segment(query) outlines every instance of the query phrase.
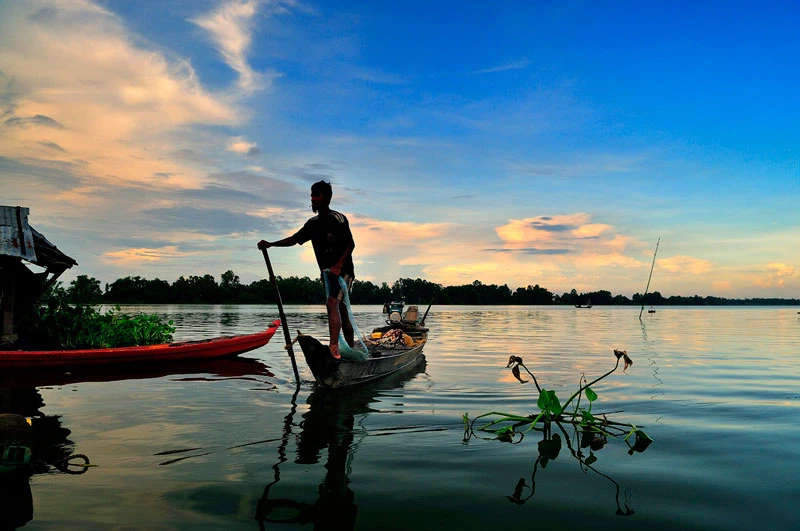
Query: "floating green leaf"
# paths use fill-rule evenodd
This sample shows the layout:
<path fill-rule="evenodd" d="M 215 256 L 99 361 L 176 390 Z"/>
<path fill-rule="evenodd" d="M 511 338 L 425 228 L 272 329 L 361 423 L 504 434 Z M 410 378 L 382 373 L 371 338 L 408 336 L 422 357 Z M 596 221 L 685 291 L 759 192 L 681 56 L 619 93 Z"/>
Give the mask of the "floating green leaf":
<path fill-rule="evenodd" d="M 590 388 L 587 387 L 585 390 L 585 394 L 587 399 L 591 402 L 595 401 L 598 397 L 596 393 Z"/>
<path fill-rule="evenodd" d="M 553 415 L 560 415 L 562 412 L 562 407 L 555 393 L 555 391 L 551 390 L 542 389 L 537 403 L 541 410 L 549 412 Z"/>

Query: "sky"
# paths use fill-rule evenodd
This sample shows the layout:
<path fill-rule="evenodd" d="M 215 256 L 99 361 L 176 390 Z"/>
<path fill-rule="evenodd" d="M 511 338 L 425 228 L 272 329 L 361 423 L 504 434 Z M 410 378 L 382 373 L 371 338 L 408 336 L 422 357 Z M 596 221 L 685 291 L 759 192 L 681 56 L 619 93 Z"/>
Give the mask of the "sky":
<path fill-rule="evenodd" d="M 127 276 L 166 279 L 234 271 L 245 284 L 268 276 L 257 242 L 290 236 L 311 216 L 309 187 L 322 178 L 334 186 L 332 207 L 348 216 L 356 243 L 354 254 L 357 279 L 390 284 L 400 278 L 420 278 L 447 286 L 479 282 L 516 288 L 537 284 L 553 292 L 606 290 L 628 296 L 645 291 L 656 244 L 660 240 L 650 289 L 663 295 L 800 298 L 800 67 L 800 7 L 796 2 L 674 1 L 397 2 L 222 0 L 0 0 L 0 204 L 29 207 L 29 223 L 80 264 L 61 277 L 66 283 L 83 273 L 106 283 Z M 276 275 L 315 277 L 319 273 L 310 244 L 269 250 Z"/>

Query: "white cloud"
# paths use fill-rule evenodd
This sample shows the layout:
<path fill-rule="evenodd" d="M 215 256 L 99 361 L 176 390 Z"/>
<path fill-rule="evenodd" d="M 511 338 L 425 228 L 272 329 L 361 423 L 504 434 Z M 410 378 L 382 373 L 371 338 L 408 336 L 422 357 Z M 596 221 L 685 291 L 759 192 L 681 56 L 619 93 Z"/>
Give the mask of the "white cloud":
<path fill-rule="evenodd" d="M 679 255 L 677 256 L 662 258 L 658 259 L 657 266 L 660 268 L 673 273 L 686 273 L 694 275 L 706 274 L 712 270 L 713 264 L 708 260 L 696 258 L 689 256 Z"/>
<path fill-rule="evenodd" d="M 230 142 L 227 148 L 228 150 L 236 153 L 245 154 L 251 153 L 255 150 L 257 150 L 257 144 L 254 142 L 248 142 L 242 137 L 234 137 Z"/>
<path fill-rule="evenodd" d="M 184 146 L 176 144 L 176 134 L 195 125 L 234 125 L 240 120 L 239 113 L 219 96 L 204 89 L 188 62 L 178 59 L 169 59 L 162 53 L 140 47 L 117 16 L 89 2 L 33 1 L 17 4 L 0 18 L 0 70 L 7 78 L 1 100 L 8 100 L 0 148 L 0 155 L 15 159 L 46 160 L 81 165 L 74 172 L 93 182 L 146 183 L 153 186 L 198 187 L 202 173 L 172 159 L 167 154 Z"/>
<path fill-rule="evenodd" d="M 263 77 L 252 69 L 247 60 L 247 53 L 251 43 L 251 35 L 254 18 L 258 10 L 259 2 L 255 0 L 234 0 L 220 6 L 219 8 L 204 16 L 191 19 L 194 23 L 208 31 L 217 46 L 225 62 L 238 73 L 239 77 L 238 83 L 240 88 L 246 90 L 256 90 L 263 87 Z"/>

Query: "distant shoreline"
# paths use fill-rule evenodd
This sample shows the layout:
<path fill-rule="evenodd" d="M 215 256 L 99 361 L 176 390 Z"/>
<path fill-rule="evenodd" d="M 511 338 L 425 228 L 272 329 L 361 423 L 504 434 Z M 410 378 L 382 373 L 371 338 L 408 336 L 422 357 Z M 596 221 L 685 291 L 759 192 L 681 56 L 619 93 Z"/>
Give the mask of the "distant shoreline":
<path fill-rule="evenodd" d="M 350 296 L 352 304 L 382 304 L 395 300 L 412 301 L 417 304 L 489 306 L 500 305 L 530 306 L 534 305 L 579 306 L 633 306 L 800 306 L 800 298 L 759 297 L 731 299 L 713 296 L 664 296 L 657 290 L 645 294 L 635 293 L 630 297 L 605 290 L 578 292 L 575 288 L 560 295 L 536 284 L 512 290 L 508 285 L 484 284 L 477 280 L 465 285 L 445 286 L 422 279 L 400 278 L 390 285 L 384 282 L 379 285 L 368 281 L 355 280 Z M 266 304 L 277 301 L 273 284 L 265 278 L 249 284 L 242 284 L 235 272 L 228 270 L 220 276 L 220 283 L 212 275 L 180 277 L 172 283 L 157 278 L 152 280 L 136 276 L 118 279 L 101 289 L 101 281 L 81 274 L 65 288 L 58 282 L 54 290 L 63 290 L 70 302 L 84 304 Z M 320 278 L 298 277 L 276 277 L 282 302 L 286 304 L 325 304 L 325 291 Z"/>

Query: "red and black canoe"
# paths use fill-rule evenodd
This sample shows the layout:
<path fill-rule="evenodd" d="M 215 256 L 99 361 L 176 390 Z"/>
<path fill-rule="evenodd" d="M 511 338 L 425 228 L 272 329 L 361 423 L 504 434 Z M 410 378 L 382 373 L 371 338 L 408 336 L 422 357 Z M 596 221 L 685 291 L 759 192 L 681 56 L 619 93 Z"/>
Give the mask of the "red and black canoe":
<path fill-rule="evenodd" d="M 275 320 L 267 330 L 253 334 L 226 336 L 203 340 L 177 342 L 156 345 L 93 349 L 42 351 L 0 351 L 0 369 L 27 369 L 82 366 L 101 366 L 122 363 L 146 363 L 203 360 L 232 356 L 256 349 L 268 343 L 280 325 L 280 320 Z"/>

